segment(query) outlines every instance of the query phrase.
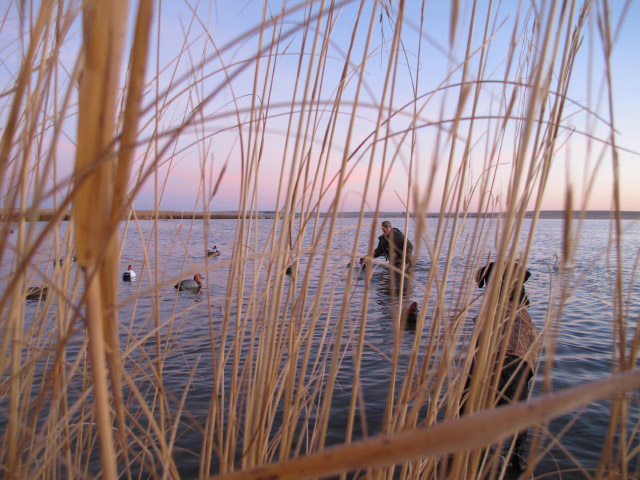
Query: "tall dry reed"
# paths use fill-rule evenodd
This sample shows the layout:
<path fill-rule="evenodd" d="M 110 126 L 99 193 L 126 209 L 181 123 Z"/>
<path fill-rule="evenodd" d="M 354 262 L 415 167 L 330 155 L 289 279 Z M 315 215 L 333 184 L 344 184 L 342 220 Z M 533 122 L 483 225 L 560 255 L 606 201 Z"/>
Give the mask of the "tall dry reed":
<path fill-rule="evenodd" d="M 602 398 L 610 399 L 610 425 L 596 471 L 576 467 L 585 478 L 634 478 L 638 452 L 631 393 L 640 383 L 636 367 L 640 332 L 629 325 L 622 259 L 618 145 L 615 128 L 612 56 L 618 24 L 605 1 L 534 2 L 508 6 L 492 2 L 453 2 L 446 18 L 449 39 L 433 37 L 430 17 L 441 13 L 426 2 L 311 1 L 294 4 L 264 2 L 258 24 L 223 42 L 209 23 L 218 7 L 187 4 L 181 32 L 165 29 L 177 6 L 169 2 L 45 1 L 8 3 L 1 19 L 5 64 L 13 66 L 1 94 L 0 190 L 3 201 L 0 256 L 4 287 L 0 299 L 0 467 L 5 478 L 147 477 L 178 478 L 182 469 L 180 438 L 197 431 L 198 475 L 203 478 L 313 478 L 350 473 L 358 478 L 504 478 L 509 475 L 499 456 L 519 429 L 532 428 L 526 476 L 560 439 L 549 431 L 548 420 Z M 513 266 L 528 261 L 549 182 L 568 131 L 587 139 L 589 149 L 601 151 L 584 188 L 593 183 L 604 160 L 613 164 L 614 212 L 610 244 L 618 270 L 610 285 L 615 301 L 611 320 L 615 368 L 609 378 L 564 391 L 553 391 L 554 354 L 570 282 L 563 276 L 543 320 L 544 368 L 536 373 L 545 392 L 533 401 L 497 409 L 496 355 L 505 294 L 494 281 L 481 299 L 471 290 L 475 270 L 491 258 L 511 282 L 522 285 L 525 273 Z M 390 277 L 393 328 L 389 378 L 379 432 L 366 431 L 368 405 L 363 386 L 363 355 L 375 347 L 367 342 L 374 269 L 357 279 L 349 274 L 338 288 L 332 270 L 335 261 L 355 264 L 361 254 L 370 258 L 390 193 L 395 189 L 405 211 L 402 228 L 415 243 L 415 255 L 432 263 L 424 285 L 403 269 Z M 235 236 L 225 261 L 187 263 L 187 246 L 198 220 L 184 218 L 169 251 L 159 252 L 160 205 L 183 158 L 198 158 L 193 211 L 210 212 L 231 180 L 238 196 Z M 190 316 L 167 291 L 180 275 L 200 270 L 208 277 L 227 275 L 226 292 L 206 291 L 208 352 L 187 370 L 184 391 L 172 391 L 165 378 L 166 362 L 192 339 L 182 337 L 180 327 Z M 570 97 L 585 36 L 604 51 L 606 115 Z M 119 299 L 118 272 L 126 236 L 137 237 L 143 248 L 141 282 L 126 300 Z M 575 204 L 583 211 L 589 197 L 567 185 L 561 271 L 569 266 L 581 236 L 573 221 Z M 341 445 L 327 446 L 336 390 L 347 372 L 350 392 Z M 421 309 L 404 371 L 397 367 L 403 349 L 402 298 L 417 298 Z M 199 362 L 210 362 L 209 410 L 200 418 L 188 410 Z M 352 242 L 345 247 L 336 240 L 344 232 L 340 214 L 355 190 L 360 199 Z M 146 237 L 133 205 L 138 197 L 151 190 L 155 204 L 152 234 Z M 567 120 L 570 105 L 586 113 L 593 131 L 576 132 Z M 263 190 L 271 192 L 276 208 L 264 238 Z M 25 305 L 26 287 L 47 284 L 47 295 Z M 163 257 L 180 257 L 180 273 L 168 272 Z M 484 329 L 469 335 L 465 327 L 473 314 Z M 459 416 L 464 385 L 470 384 L 466 416 Z M 151 313 L 137 314 L 137 304 L 151 297 Z M 204 218 L 204 247 L 216 220 Z M 264 185 L 268 169 L 278 173 L 277 185 Z M 362 301 L 352 300 L 357 281 L 364 283 Z M 53 209 L 49 221 L 37 222 L 42 209 Z M 459 263 L 456 250 L 462 243 L 465 256 Z M 437 212 L 435 229 L 426 219 Z M 358 241 L 368 237 L 366 252 Z"/>

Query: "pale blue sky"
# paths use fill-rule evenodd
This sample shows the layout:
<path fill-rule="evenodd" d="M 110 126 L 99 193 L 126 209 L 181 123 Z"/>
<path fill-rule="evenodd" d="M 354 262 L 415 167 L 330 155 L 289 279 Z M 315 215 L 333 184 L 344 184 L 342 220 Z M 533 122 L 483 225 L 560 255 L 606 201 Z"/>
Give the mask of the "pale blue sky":
<path fill-rule="evenodd" d="M 201 201 L 196 199 L 201 172 L 201 161 L 205 159 L 206 177 L 216 177 L 225 162 L 228 168 L 211 210 L 236 210 L 240 185 L 240 148 L 234 104 L 241 108 L 240 121 L 247 121 L 254 81 L 254 63 L 233 78 L 230 89 L 218 58 L 210 61 L 197 73 L 208 77 L 187 94 L 181 90 L 195 79 L 186 72 L 214 53 L 213 41 L 219 50 L 234 39 L 240 40 L 220 55 L 229 72 L 234 72 L 258 51 L 258 35 L 240 35 L 261 23 L 262 1 L 202 2 L 197 9 L 199 19 L 194 21 L 190 3 L 177 1 L 162 1 L 160 40 L 161 92 L 167 89 L 186 36 L 190 47 L 177 66 L 174 79 L 183 78 L 182 84 L 174 83 L 169 98 L 175 97 L 159 122 L 161 130 L 176 127 L 199 100 L 219 90 L 204 108 L 206 132 L 190 128 L 162 159 L 172 159 L 169 173 L 166 164 L 160 170 L 160 186 L 164 185 L 161 209 L 201 209 Z M 593 16 L 575 65 L 564 114 L 564 129 L 561 134 L 542 209 L 562 209 L 565 187 L 570 182 L 580 200 L 584 194 L 585 176 L 591 173 L 599 157 L 603 159 L 590 192 L 587 209 L 611 209 L 611 153 L 598 140 L 589 142 L 580 132 L 591 131 L 600 141 L 608 137 L 605 123 L 584 113 L 585 106 L 608 119 L 602 48 Z M 460 59 L 464 57 L 470 14 L 470 2 L 462 2 L 455 45 L 449 50 L 450 19 L 449 2 L 427 2 L 418 89 L 420 115 L 413 182 L 424 187 L 434 154 L 443 170 L 449 148 L 434 152 L 437 129 L 428 122 L 454 116 L 458 92 L 454 87 L 430 96 L 430 92 L 442 84 L 452 85 L 460 81 Z M 257 191 L 258 209 L 274 210 L 279 175 L 282 163 L 289 108 L 296 75 L 302 36 L 297 24 L 302 21 L 303 8 L 283 25 L 283 31 L 298 29 L 281 44 L 277 65 Z M 640 2 L 631 2 L 612 51 L 616 145 L 640 153 L 640 139 L 636 132 L 640 114 L 640 64 L 637 59 L 640 48 Z M 350 152 L 373 131 L 393 31 L 385 14 L 373 32 L 360 106 Z M 320 98 L 330 108 L 357 12 L 355 2 L 346 2 L 335 22 Z M 408 2 L 402 39 L 406 53 L 397 72 L 394 107 L 398 108 L 414 98 L 411 76 L 417 67 L 419 9 L 421 1 Z M 504 76 L 506 49 L 512 33 L 517 3 L 510 2 L 494 3 L 491 24 L 494 29 L 484 79 L 500 81 Z M 343 150 L 355 86 L 355 65 L 360 62 L 372 2 L 367 2 L 352 62 L 351 83 L 347 86 L 333 149 L 330 175 L 334 174 Z M 407 196 L 409 147 L 391 142 L 386 162 L 390 161 L 395 151 L 400 153 L 381 199 L 381 210 L 404 210 L 401 199 Z M 640 176 L 640 156 L 620 150 L 622 209 L 640 210 L 640 191 L 634 183 Z M 7 88 L 19 62 L 15 25 L 10 18 L 0 34 L 0 45 L 5 45 L 0 77 Z M 493 136 L 495 121 L 476 121 L 470 160 L 472 176 L 480 173 L 487 150 L 486 139 Z M 369 150 L 360 149 L 365 155 L 345 186 L 343 210 L 359 210 Z M 479 100 L 476 116 L 494 116 L 510 87 L 487 83 Z M 72 168 L 75 119 L 70 118 L 59 151 L 63 170 Z M 502 175 L 508 174 L 514 151 L 512 139 L 515 126 L 508 128 L 500 158 Z M 489 2 L 479 2 L 471 50 L 479 47 Z M 390 122 L 394 139 L 400 139 L 413 111 L 412 104 Z M 141 209 L 153 207 L 153 178 L 137 195 L 134 206 Z M 63 54 L 65 65 L 71 65 L 75 57 L 80 31 L 77 25 Z M 309 165 L 315 169 L 328 113 L 323 113 Z M 613 26 L 618 24 L 623 2 L 611 2 Z M 280 14 L 282 2 L 270 1 L 267 16 Z M 156 73 L 156 47 L 150 56 L 149 79 Z M 504 198 L 507 189 L 505 177 L 493 193 Z M 431 209 L 437 209 L 441 181 L 436 183 Z M 146 105 L 154 101 L 155 83 L 147 90 Z M 471 77 L 476 77 L 478 54 L 470 62 Z M 383 157 L 381 144 L 373 164 L 378 167 Z M 369 195 L 366 209 L 374 209 L 376 198 Z M 263 45 L 270 43 L 272 30 L 267 28 Z M 520 7 L 523 17 L 531 2 L 523 2 Z M 140 136 L 147 139 L 152 131 L 148 125 Z M 306 79 L 307 54 L 304 58 L 302 80 Z M 259 81 L 263 78 L 267 59 L 263 59 Z M 192 142 L 204 136 L 207 140 L 192 147 Z M 291 162 L 293 143 L 284 161 Z M 245 143 L 250 130 L 245 126 L 243 130 Z M 513 67 L 509 80 L 518 80 Z M 463 125 L 461 132 L 466 137 L 468 125 Z M 462 152 L 463 143 L 458 141 L 457 152 Z M 463 112 L 471 112 L 469 102 Z M 143 148 L 137 153 L 142 162 Z M 304 51 L 310 52 L 310 39 Z M 289 9 L 299 4 L 291 1 Z M 262 96 L 262 82 L 257 92 Z"/>

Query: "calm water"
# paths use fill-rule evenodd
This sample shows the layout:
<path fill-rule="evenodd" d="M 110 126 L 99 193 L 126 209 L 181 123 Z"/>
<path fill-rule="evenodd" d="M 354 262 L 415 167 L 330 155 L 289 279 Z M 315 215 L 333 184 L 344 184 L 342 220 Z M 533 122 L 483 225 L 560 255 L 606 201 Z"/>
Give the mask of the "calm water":
<path fill-rule="evenodd" d="M 205 271 L 203 256 L 205 248 L 203 222 L 161 221 L 158 225 L 158 260 L 161 284 L 159 305 L 161 320 L 177 315 L 172 331 L 180 340 L 180 345 L 169 354 L 164 367 L 165 386 L 178 398 L 183 394 L 190 372 L 197 363 L 193 381 L 189 389 L 185 406 L 193 420 L 204 425 L 212 393 L 211 344 L 209 334 L 209 315 L 213 320 L 214 329 L 218 328 L 224 306 L 229 260 L 236 229 L 236 220 L 213 220 L 209 226 L 209 246 L 216 244 L 223 254 L 209 260 L 209 271 Z M 612 366 L 612 337 L 614 256 L 608 249 L 610 226 L 608 221 L 591 220 L 584 223 L 573 270 L 566 273 L 571 290 L 564 309 L 553 370 L 553 389 L 562 389 L 607 376 Z M 391 364 L 388 359 L 393 353 L 393 326 L 389 276 L 383 267 L 376 267 L 372 280 L 365 348 L 361 372 L 369 435 L 377 433 L 384 410 Z M 136 282 L 120 284 L 121 322 L 134 332 L 133 337 L 146 333 L 154 325 L 149 269 L 144 267 L 143 242 L 149 242 L 150 262 L 154 261 L 153 222 L 143 220 L 140 232 L 132 224 L 127 233 L 121 264 L 123 271 L 130 262 L 138 274 Z M 540 329 L 543 325 L 550 305 L 558 295 L 560 282 L 557 271 L 552 268 L 555 253 L 561 252 L 562 220 L 540 220 L 528 264 L 532 276 L 525 286 L 531 302 L 530 314 Z M 608 424 L 608 402 L 599 402 L 588 406 L 579 413 L 557 419 L 548 427 L 556 434 L 570 422 L 575 422 L 560 439 L 563 447 L 586 468 L 597 465 Z M 640 242 L 640 223 L 624 223 L 623 264 L 626 316 L 634 326 L 640 310 L 640 284 L 636 273 Z M 340 294 L 346 276 L 354 271 L 346 268 L 356 220 L 340 219 L 329 268 L 330 276 L 326 284 Z M 335 392 L 328 443 L 340 442 L 343 438 L 350 395 L 351 356 L 346 356 Z M 197 476 L 201 440 L 199 432 L 192 430 L 181 433 L 177 445 L 186 452 L 177 456 L 181 472 L 187 478 Z M 422 248 L 414 269 L 415 283 L 405 298 L 421 302 L 423 295 L 430 268 L 442 268 L 444 257 L 433 265 L 426 250 Z M 463 287 L 458 282 L 466 259 L 467 241 L 464 232 L 454 252 L 451 277 L 445 288 L 445 295 L 451 295 Z M 554 446 L 537 467 L 536 474 L 575 467 L 574 463 L 563 449 Z M 174 279 L 190 277 L 194 271 L 201 271 L 206 277 L 206 290 L 197 295 L 192 292 L 175 293 Z M 258 220 L 248 243 L 253 247 L 265 245 L 273 220 Z M 401 377 L 416 332 L 408 332 L 403 336 L 399 368 Z M 363 301 L 363 276 L 352 289 L 352 303 L 357 310 Z M 629 422 L 634 426 L 638 419 L 638 399 L 635 393 Z M 262 277 L 254 279 L 250 269 L 247 279 L 248 289 L 253 281 L 261 288 Z M 360 252 L 366 252 L 368 227 L 360 242 Z M 539 394 L 541 386 L 539 379 L 533 386 L 533 397 Z M 305 272 L 308 256 L 300 257 L 300 268 Z M 27 302 L 28 314 L 34 315 L 35 302 Z M 50 265 L 52 261 L 43 254 L 40 265 Z M 473 296 L 481 293 L 473 286 L 465 286 Z M 130 338 L 124 332 L 121 339 L 123 349 Z M 579 473 L 570 473 L 562 478 L 582 478 Z M 436 220 L 430 220 L 428 226 L 435 232 Z M 357 425 L 356 434 L 362 436 L 363 425 Z M 396 218 L 394 225 L 401 227 L 403 221 Z M 638 446 L 638 438 L 633 436 L 631 443 Z M 132 300 L 138 290 L 140 295 L 137 301 Z M 316 284 L 317 278 L 312 278 L 312 291 Z M 414 241 L 413 230 L 410 226 L 410 238 Z M 429 328 L 429 309 L 425 330 Z M 472 220 L 465 231 L 471 232 Z"/>

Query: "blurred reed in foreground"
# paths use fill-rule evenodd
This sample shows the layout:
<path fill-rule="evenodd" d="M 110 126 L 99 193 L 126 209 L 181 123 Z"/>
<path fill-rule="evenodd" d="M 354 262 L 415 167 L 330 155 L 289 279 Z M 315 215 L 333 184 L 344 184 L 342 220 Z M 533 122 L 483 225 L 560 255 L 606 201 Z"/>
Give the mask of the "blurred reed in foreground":
<path fill-rule="evenodd" d="M 550 174 L 571 127 L 566 120 L 575 63 L 585 36 L 604 49 L 605 90 L 611 103 L 612 22 L 607 2 L 578 1 L 521 3 L 505 17 L 494 3 L 453 4 L 448 18 L 449 40 L 434 40 L 424 23 L 433 7 L 396 2 L 316 1 L 275 6 L 265 1 L 260 24 L 221 44 L 198 8 L 191 9 L 181 35 L 162 30 L 163 3 L 139 0 L 130 20 L 128 1 L 45 1 L 8 4 L 1 28 L 19 31 L 19 40 L 8 42 L 16 67 L 2 91 L 2 142 L 0 146 L 0 188 L 3 202 L 0 253 L 5 288 L 1 291 L 0 394 L 0 466 L 4 478 L 178 477 L 180 452 L 175 443 L 183 430 L 199 431 L 199 476 L 226 478 L 313 478 L 350 472 L 371 478 L 504 478 L 500 446 L 509 445 L 518 429 L 535 428 L 528 453 L 530 474 L 553 440 L 545 425 L 552 418 L 603 397 L 611 401 L 610 428 L 595 473 L 578 468 L 586 478 L 638 476 L 637 424 L 629 427 L 630 393 L 640 384 L 636 366 L 640 332 L 629 327 L 621 269 L 621 222 L 614 120 L 590 111 L 590 102 L 578 107 L 599 127 L 580 134 L 614 164 L 614 233 L 609 247 L 618 267 L 610 286 L 616 295 L 611 319 L 614 369 L 609 378 L 557 393 L 552 388 L 554 346 L 570 284 L 561 280 L 544 324 L 544 395 L 531 403 L 495 408 L 498 393 L 492 385 L 498 348 L 497 321 L 501 291 L 494 284 L 480 300 L 471 290 L 475 271 L 490 257 L 512 273 L 515 262 L 527 263 Z M 227 263 L 201 262 L 207 277 L 228 267 L 227 290 L 213 298 L 206 293 L 209 315 L 211 377 L 210 405 L 205 420 L 192 418 L 186 408 L 195 366 L 183 391 L 169 391 L 162 373 L 168 357 L 187 341 L 175 326 L 187 313 L 160 311 L 161 290 L 177 279 L 165 275 L 157 240 L 143 239 L 146 289 L 137 289 L 131 303 L 146 295 L 153 298 L 153 318 L 144 334 L 131 329 L 134 318 L 122 318 L 118 296 L 118 265 L 122 247 L 121 218 L 128 218 L 125 229 L 138 227 L 133 204 L 141 190 L 153 187 L 156 227 L 163 193 L 180 158 L 196 156 L 200 173 L 193 211 L 210 211 L 229 171 L 238 192 L 237 226 Z M 430 258 L 427 284 L 411 286 L 411 273 L 394 275 L 394 364 L 398 359 L 402 337 L 400 300 L 409 287 L 421 307 L 406 371 L 390 375 L 381 432 L 379 437 L 358 439 L 357 420 L 365 424 L 366 404 L 360 380 L 372 276 L 367 270 L 362 304 L 351 303 L 352 277 L 348 275 L 342 293 L 336 294 L 329 266 L 336 256 L 354 265 L 361 253 L 358 238 L 368 235 L 373 246 L 389 192 L 401 186 L 405 232 L 413 216 L 415 255 Z M 334 391 L 346 357 L 351 360 L 351 396 L 342 445 L 326 446 Z M 278 172 L 273 223 L 266 241 L 256 233 L 265 168 Z M 343 251 L 334 243 L 344 202 L 356 190 L 361 200 L 353 244 Z M 560 269 L 570 263 L 579 236 L 570 224 L 575 204 L 586 205 L 567 187 L 565 231 Z M 31 283 L 47 284 L 48 292 L 26 314 L 25 291 Z M 213 160 L 217 140 L 232 131 L 234 145 L 224 164 Z M 481 337 L 466 338 L 463 326 L 473 310 L 488 329 Z M 442 54 L 445 74 L 425 80 L 434 50 Z M 458 416 L 467 376 L 472 375 L 468 404 L 472 415 Z M 496 63 L 494 38 L 507 30 L 510 42 Z M 165 42 L 180 43 L 175 59 L 162 58 Z M 465 261 L 454 263 L 454 246 L 464 238 Z M 69 169 L 63 146 L 73 145 L 74 170 Z M 38 225 L 38 213 L 45 207 L 55 211 L 50 219 Z M 435 232 L 427 226 L 426 213 L 439 212 Z M 444 292 L 452 278 L 460 278 L 458 291 Z M 71 222 L 63 233 L 60 222 L 72 207 Z M 534 211 L 529 227 L 524 227 L 526 211 Z M 375 211 L 370 231 L 364 215 Z M 287 266 L 298 281 L 288 281 Z"/>

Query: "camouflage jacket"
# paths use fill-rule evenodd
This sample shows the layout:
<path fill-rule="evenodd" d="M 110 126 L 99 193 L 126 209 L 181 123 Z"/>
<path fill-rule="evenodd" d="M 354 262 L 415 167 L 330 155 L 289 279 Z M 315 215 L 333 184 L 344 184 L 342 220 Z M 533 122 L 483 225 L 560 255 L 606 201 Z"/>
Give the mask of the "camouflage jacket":
<path fill-rule="evenodd" d="M 402 255 L 405 237 L 399 229 L 393 228 L 389 235 L 380 235 L 378 238 L 378 245 L 373 254 L 374 258 L 383 256 L 396 267 L 400 267 L 402 262 Z M 412 251 L 413 253 L 413 246 L 411 242 L 407 240 L 406 258 L 405 263 L 410 266 L 413 262 Z"/>

